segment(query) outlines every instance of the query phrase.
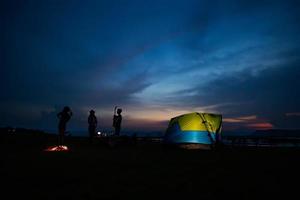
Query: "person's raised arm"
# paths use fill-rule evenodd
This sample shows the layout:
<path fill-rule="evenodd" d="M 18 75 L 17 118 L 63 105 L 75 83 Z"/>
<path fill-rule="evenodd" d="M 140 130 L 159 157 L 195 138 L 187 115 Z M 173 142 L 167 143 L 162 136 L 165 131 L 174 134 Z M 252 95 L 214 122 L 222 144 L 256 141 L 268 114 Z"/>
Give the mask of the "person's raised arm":
<path fill-rule="evenodd" d="M 114 115 L 116 115 L 116 111 L 118 106 L 115 106 L 114 111 Z"/>

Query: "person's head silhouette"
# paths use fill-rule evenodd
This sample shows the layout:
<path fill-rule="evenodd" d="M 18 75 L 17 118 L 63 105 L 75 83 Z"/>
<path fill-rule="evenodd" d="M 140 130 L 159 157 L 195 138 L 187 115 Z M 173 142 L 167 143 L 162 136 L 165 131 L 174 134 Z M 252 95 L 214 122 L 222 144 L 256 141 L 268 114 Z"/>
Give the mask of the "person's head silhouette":
<path fill-rule="evenodd" d="M 71 109 L 67 106 L 65 106 L 63 110 L 63 112 L 69 112 L 70 110 Z"/>
<path fill-rule="evenodd" d="M 90 114 L 93 115 L 95 114 L 95 111 L 94 110 L 90 110 Z"/>
<path fill-rule="evenodd" d="M 117 114 L 119 114 L 120 115 L 122 111 L 122 109 L 120 108 L 118 109 L 117 110 Z"/>

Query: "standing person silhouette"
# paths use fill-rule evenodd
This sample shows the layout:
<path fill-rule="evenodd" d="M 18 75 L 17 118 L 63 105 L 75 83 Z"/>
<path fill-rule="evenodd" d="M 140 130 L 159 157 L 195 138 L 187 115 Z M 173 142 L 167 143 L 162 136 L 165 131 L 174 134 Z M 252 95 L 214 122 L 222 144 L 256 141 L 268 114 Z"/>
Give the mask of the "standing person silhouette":
<path fill-rule="evenodd" d="M 93 141 L 94 136 L 95 138 L 97 123 L 97 117 L 95 116 L 95 112 L 96 111 L 92 110 L 91 109 L 90 114 L 88 118 L 88 122 L 89 126 L 88 125 L 89 137 L 89 142 L 92 143 Z"/>
<path fill-rule="evenodd" d="M 113 133 L 117 136 L 121 135 L 120 134 L 121 129 L 122 115 L 121 116 L 122 109 L 120 108 L 117 109 L 117 106 L 115 106 L 114 110 L 113 125 L 114 129 L 115 127 L 115 133 Z M 116 114 L 117 112 L 117 116 Z"/>
<path fill-rule="evenodd" d="M 66 125 L 67 123 L 70 119 L 72 115 L 72 113 L 71 109 L 67 106 L 65 106 L 63 110 L 59 113 L 58 112 L 57 116 L 59 119 L 58 129 L 59 133 L 59 145 L 63 145 L 64 143 L 64 137 L 66 130 Z"/>

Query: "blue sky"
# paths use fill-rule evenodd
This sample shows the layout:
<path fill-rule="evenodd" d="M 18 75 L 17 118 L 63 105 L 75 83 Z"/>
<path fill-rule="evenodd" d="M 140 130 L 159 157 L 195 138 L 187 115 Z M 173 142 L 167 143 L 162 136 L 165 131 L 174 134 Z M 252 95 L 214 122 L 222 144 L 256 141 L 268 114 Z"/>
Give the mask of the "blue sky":
<path fill-rule="evenodd" d="M 124 121 L 123 126 L 129 129 L 163 130 L 169 118 L 189 111 L 223 113 L 225 130 L 234 130 L 277 128 L 300 128 L 300 97 L 299 93 L 300 57 L 300 30 L 299 26 L 300 14 L 300 4 L 296 1 L 249 1 L 245 0 L 211 1 L 72 1 L 53 1 L 3 1 L 1 7 L 1 74 L 0 125 L 20 126 L 47 129 L 56 127 L 57 120 L 54 115 L 65 105 L 69 105 L 75 113 L 69 127 L 75 130 L 85 128 L 88 111 L 94 108 L 100 120 L 100 127 L 110 127 L 113 107 L 117 105 L 123 108 Z"/>

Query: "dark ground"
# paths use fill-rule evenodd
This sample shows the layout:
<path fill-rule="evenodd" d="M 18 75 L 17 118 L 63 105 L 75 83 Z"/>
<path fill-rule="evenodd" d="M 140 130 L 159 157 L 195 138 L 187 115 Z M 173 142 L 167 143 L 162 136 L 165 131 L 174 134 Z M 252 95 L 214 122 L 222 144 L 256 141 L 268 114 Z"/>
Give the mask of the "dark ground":
<path fill-rule="evenodd" d="M 184 199 L 191 197 L 198 199 L 271 199 L 275 198 L 290 199 L 298 199 L 299 184 L 300 150 L 288 148 L 282 149 L 236 149 L 226 148 L 221 151 L 210 151 L 167 149 L 158 144 L 152 144 L 140 143 L 136 146 L 125 145 L 111 148 L 99 143 L 89 146 L 86 139 L 69 139 L 70 152 L 44 152 L 43 149 L 48 145 L 54 144 L 56 138 L 50 137 L 41 137 L 37 138 L 20 136 L 1 136 L 1 165 L 0 170 L 1 181 L 2 199 L 102 199 L 125 198 L 153 199 L 162 198 L 169 199 L 174 197 Z"/>

